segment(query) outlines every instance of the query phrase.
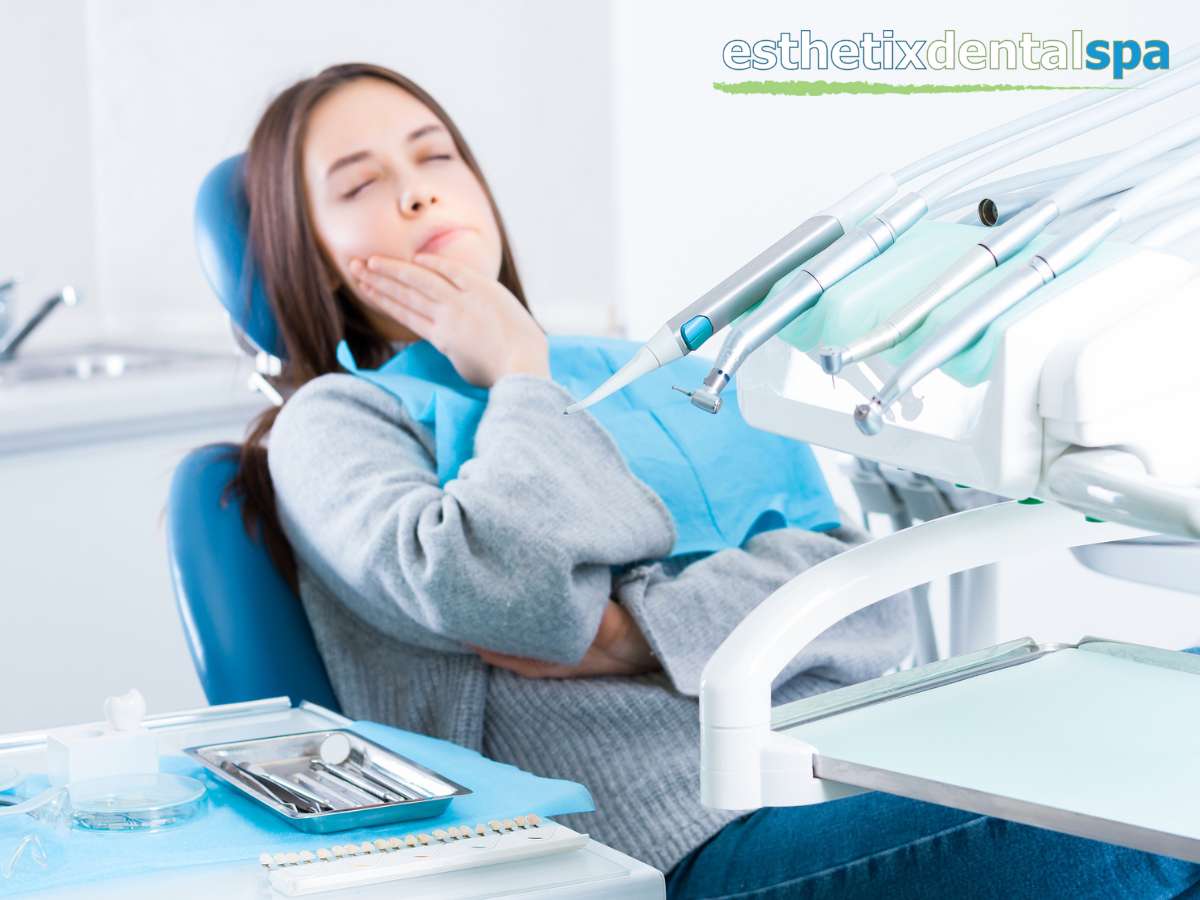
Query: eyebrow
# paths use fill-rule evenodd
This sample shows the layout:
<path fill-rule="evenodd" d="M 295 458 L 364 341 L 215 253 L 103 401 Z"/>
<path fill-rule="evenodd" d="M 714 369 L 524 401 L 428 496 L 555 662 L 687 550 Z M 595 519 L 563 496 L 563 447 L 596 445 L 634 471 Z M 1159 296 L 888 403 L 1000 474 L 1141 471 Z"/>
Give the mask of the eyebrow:
<path fill-rule="evenodd" d="M 344 167 L 360 161 L 372 155 L 370 150 L 360 150 L 342 157 L 335 161 L 327 170 L 326 179 L 330 177 L 338 170 Z M 407 138 L 409 142 L 416 140 L 425 135 L 438 130 L 444 130 L 444 126 L 439 123 L 431 123 L 420 127 L 409 134 Z"/>

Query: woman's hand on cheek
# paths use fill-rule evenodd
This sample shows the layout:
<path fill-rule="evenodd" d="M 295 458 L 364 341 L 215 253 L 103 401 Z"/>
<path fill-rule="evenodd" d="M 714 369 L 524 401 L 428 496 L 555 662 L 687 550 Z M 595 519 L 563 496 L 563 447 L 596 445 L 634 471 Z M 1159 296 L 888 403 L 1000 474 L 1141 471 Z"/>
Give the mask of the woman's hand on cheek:
<path fill-rule="evenodd" d="M 610 600 L 607 604 L 595 639 L 580 662 L 573 666 L 499 653 L 479 647 L 472 647 L 484 661 L 494 666 L 507 669 L 528 678 L 563 678 L 608 675 L 635 675 L 658 670 L 661 666 L 634 620 L 622 606 Z"/>
<path fill-rule="evenodd" d="M 499 282 L 478 273 L 461 263 L 431 254 L 421 254 L 413 262 L 375 255 L 365 261 L 351 260 L 350 267 L 358 294 L 368 303 L 423 338 L 448 357 L 461 376 L 472 385 L 489 388 L 504 375 L 520 373 L 549 377 L 547 338 L 517 298 Z"/>

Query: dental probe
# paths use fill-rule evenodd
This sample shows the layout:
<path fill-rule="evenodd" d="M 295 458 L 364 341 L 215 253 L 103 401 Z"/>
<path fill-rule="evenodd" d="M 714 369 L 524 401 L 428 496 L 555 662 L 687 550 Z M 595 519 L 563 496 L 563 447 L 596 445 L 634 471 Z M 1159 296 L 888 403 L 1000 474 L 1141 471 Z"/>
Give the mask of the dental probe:
<path fill-rule="evenodd" d="M 1112 99 L 1104 91 L 1087 91 L 965 139 L 926 156 L 889 175 L 876 176 L 826 210 L 810 218 L 667 321 L 637 352 L 633 359 L 581 401 L 571 404 L 563 411 L 568 414 L 589 407 L 648 373 L 690 353 L 764 297 L 774 283 L 843 236 L 847 231 L 894 196 L 902 184 L 991 145 L 1093 105 Z M 1190 60 L 1200 55 L 1200 44 L 1177 57 Z"/>
<path fill-rule="evenodd" d="M 1057 239 L 1031 257 L 1028 263 L 1009 274 L 973 304 L 950 321 L 906 361 L 871 399 L 854 410 L 855 425 L 866 435 L 876 435 L 882 430 L 884 414 L 897 399 L 924 377 L 977 340 L 997 317 L 1078 263 L 1126 220 L 1166 193 L 1200 174 L 1200 156 L 1199 152 L 1186 160 L 1115 199 L 1095 220 L 1083 228 Z"/>
<path fill-rule="evenodd" d="M 785 280 L 778 296 L 760 305 L 731 326 L 724 343 L 701 387 L 689 393 L 692 404 L 712 414 L 720 411 L 721 393 L 747 357 L 776 333 L 819 301 L 825 290 L 892 247 L 897 238 L 925 216 L 930 204 L 968 185 L 979 178 L 1030 155 L 1087 132 L 1200 83 L 1200 65 L 1157 76 L 1139 88 L 1110 99 L 1029 134 L 1023 134 L 988 153 L 980 155 L 939 178 L 919 191 L 907 192 L 820 253 Z M 1040 207 L 1027 210 L 1026 220 L 1048 216 L 1042 227 L 1058 213 Z"/>
<path fill-rule="evenodd" d="M 836 375 L 846 366 L 889 349 L 914 333 L 936 308 L 967 286 L 1013 257 L 1057 218 L 1099 198 L 1131 187 L 1128 176 L 1140 170 L 1139 184 L 1151 180 L 1160 172 L 1175 170 L 1180 158 L 1175 156 L 1170 167 L 1154 166 L 1150 161 L 1200 137 L 1200 117 L 1196 117 L 1109 157 L 1101 164 L 1072 178 L 1056 190 L 1004 224 L 993 229 L 955 261 L 912 299 L 863 336 L 845 346 L 820 347 L 818 361 L 825 373 Z M 1186 160 L 1200 150 L 1199 144 L 1182 157 Z M 1196 73 L 1200 82 L 1199 66 Z"/>

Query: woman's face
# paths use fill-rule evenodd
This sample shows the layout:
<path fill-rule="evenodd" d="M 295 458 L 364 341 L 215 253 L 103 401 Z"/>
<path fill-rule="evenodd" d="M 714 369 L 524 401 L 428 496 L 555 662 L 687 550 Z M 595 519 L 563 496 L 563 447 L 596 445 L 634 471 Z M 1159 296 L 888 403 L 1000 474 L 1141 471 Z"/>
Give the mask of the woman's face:
<path fill-rule="evenodd" d="M 303 166 L 312 225 L 340 280 L 354 291 L 349 261 L 381 255 L 411 261 L 418 252 L 432 253 L 453 259 L 493 278 L 499 275 L 502 253 L 499 229 L 482 186 L 458 152 L 447 129 L 429 108 L 398 86 L 375 78 L 362 78 L 343 85 L 324 97 L 311 111 L 303 143 Z M 362 304 L 379 333 L 393 340 L 413 340 L 414 334 Z"/>

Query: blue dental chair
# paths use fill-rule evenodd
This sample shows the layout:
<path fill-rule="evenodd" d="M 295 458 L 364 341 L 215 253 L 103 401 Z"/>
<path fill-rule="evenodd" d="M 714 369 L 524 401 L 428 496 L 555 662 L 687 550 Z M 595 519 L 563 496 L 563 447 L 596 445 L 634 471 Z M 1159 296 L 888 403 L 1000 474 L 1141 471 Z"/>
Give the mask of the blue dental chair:
<path fill-rule="evenodd" d="M 223 494 L 237 466 L 236 444 L 204 446 L 188 454 L 174 472 L 167 507 L 167 548 L 176 600 L 191 655 L 208 702 L 215 705 L 287 694 L 295 702 L 306 700 L 340 711 L 300 601 L 274 565 L 260 539 L 252 539 L 243 527 L 241 505 L 234 496 L 223 502 Z M 204 273 L 235 325 L 256 350 L 284 359 L 282 344 L 260 280 L 256 277 L 247 253 L 248 205 L 242 182 L 242 154 L 220 162 L 202 182 L 195 207 L 195 234 Z"/>

